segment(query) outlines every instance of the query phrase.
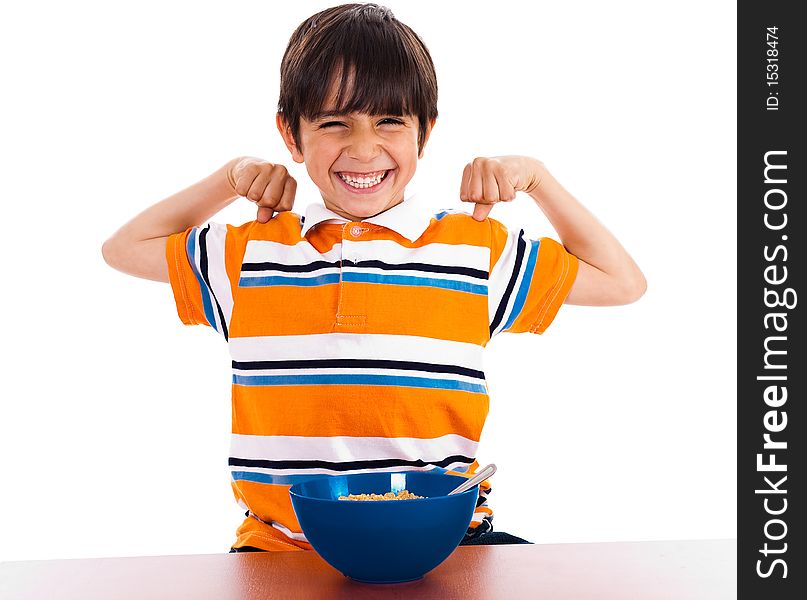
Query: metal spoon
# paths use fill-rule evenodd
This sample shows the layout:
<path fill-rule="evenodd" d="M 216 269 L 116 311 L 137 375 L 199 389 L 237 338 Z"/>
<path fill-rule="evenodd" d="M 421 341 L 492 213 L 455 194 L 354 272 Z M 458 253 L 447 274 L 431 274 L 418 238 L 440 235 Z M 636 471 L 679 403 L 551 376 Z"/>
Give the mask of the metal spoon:
<path fill-rule="evenodd" d="M 468 479 L 451 491 L 446 495 L 452 495 L 464 492 L 473 487 L 492 475 L 496 472 L 496 468 L 495 464 L 489 464 L 481 469 L 472 477 Z"/>

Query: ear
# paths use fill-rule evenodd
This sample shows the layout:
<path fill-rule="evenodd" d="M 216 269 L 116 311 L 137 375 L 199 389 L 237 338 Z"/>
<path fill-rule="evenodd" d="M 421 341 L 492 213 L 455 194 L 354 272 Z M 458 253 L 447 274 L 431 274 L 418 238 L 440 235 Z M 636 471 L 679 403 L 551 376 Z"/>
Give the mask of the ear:
<path fill-rule="evenodd" d="M 418 154 L 418 159 L 422 158 L 425 150 L 426 145 L 428 141 L 432 130 L 436 123 L 436 119 L 432 119 L 428 125 L 426 129 L 423 143 L 423 147 Z"/>
<path fill-rule="evenodd" d="M 301 149 L 296 143 L 292 134 L 291 129 L 281 113 L 277 113 L 276 118 L 276 125 L 294 161 L 298 163 L 304 163 L 304 158 Z"/>

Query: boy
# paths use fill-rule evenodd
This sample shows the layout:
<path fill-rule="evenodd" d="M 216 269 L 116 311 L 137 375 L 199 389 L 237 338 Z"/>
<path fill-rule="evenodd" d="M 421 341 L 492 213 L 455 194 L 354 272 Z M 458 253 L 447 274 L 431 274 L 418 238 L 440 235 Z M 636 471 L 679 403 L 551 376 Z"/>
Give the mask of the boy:
<path fill-rule="evenodd" d="M 233 431 L 230 462 L 233 492 L 247 513 L 232 551 L 310 549 L 295 518 L 287 492 L 291 483 L 317 476 L 371 470 L 439 469 L 469 475 L 476 469 L 476 449 L 489 406 L 481 364 L 482 348 L 500 331 L 543 333 L 562 303 L 604 305 L 631 303 L 643 294 L 646 281 L 621 244 L 534 159 L 522 157 L 477 158 L 464 168 L 459 198 L 475 204 L 472 215 L 459 212 L 424 213 L 416 199 L 404 195 L 437 118 L 437 84 L 431 57 L 419 37 L 382 6 L 351 4 L 328 9 L 309 18 L 293 33 L 282 61 L 277 127 L 295 162 L 304 163 L 324 202 L 308 207 L 304 219 L 291 212 L 297 184 L 283 166 L 248 157 L 234 159 L 202 181 L 149 208 L 121 228 L 102 247 L 109 265 L 136 276 L 170 282 L 182 322 L 210 325 L 228 341 L 233 361 Z M 530 240 L 487 216 L 496 202 L 512 200 L 518 190 L 529 194 L 554 226 L 564 246 L 550 239 Z M 465 543 L 521 542 L 520 538 L 492 532 L 492 512 L 486 501 L 491 487 L 485 482 Z M 203 223 L 241 195 L 257 204 L 257 219 L 238 227 Z"/>

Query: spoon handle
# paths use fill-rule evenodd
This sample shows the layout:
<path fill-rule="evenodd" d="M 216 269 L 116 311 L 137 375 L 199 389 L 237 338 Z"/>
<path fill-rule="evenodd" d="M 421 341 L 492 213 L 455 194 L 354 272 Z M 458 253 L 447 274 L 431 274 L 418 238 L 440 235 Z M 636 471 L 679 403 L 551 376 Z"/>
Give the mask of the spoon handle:
<path fill-rule="evenodd" d="M 492 475 L 496 472 L 496 468 L 495 464 L 489 464 L 476 473 L 474 476 L 468 479 L 446 495 L 451 495 L 461 493 L 470 489 Z"/>

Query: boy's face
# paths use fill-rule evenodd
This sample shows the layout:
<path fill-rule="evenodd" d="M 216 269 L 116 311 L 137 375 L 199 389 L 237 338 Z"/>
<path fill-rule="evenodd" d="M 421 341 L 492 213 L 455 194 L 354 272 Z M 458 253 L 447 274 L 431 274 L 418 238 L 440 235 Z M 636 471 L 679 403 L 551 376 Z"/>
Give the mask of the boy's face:
<path fill-rule="evenodd" d="M 321 193 L 326 207 L 345 218 L 356 221 L 376 215 L 402 202 L 404 197 L 404 189 L 415 173 L 419 156 L 418 147 L 418 122 L 415 116 L 368 115 L 363 113 L 331 114 L 327 112 L 333 102 L 325 105 L 325 115 L 312 121 L 300 119 L 300 148 L 296 144 L 282 118 L 278 114 L 277 125 L 295 162 L 305 163 L 309 175 Z"/>

